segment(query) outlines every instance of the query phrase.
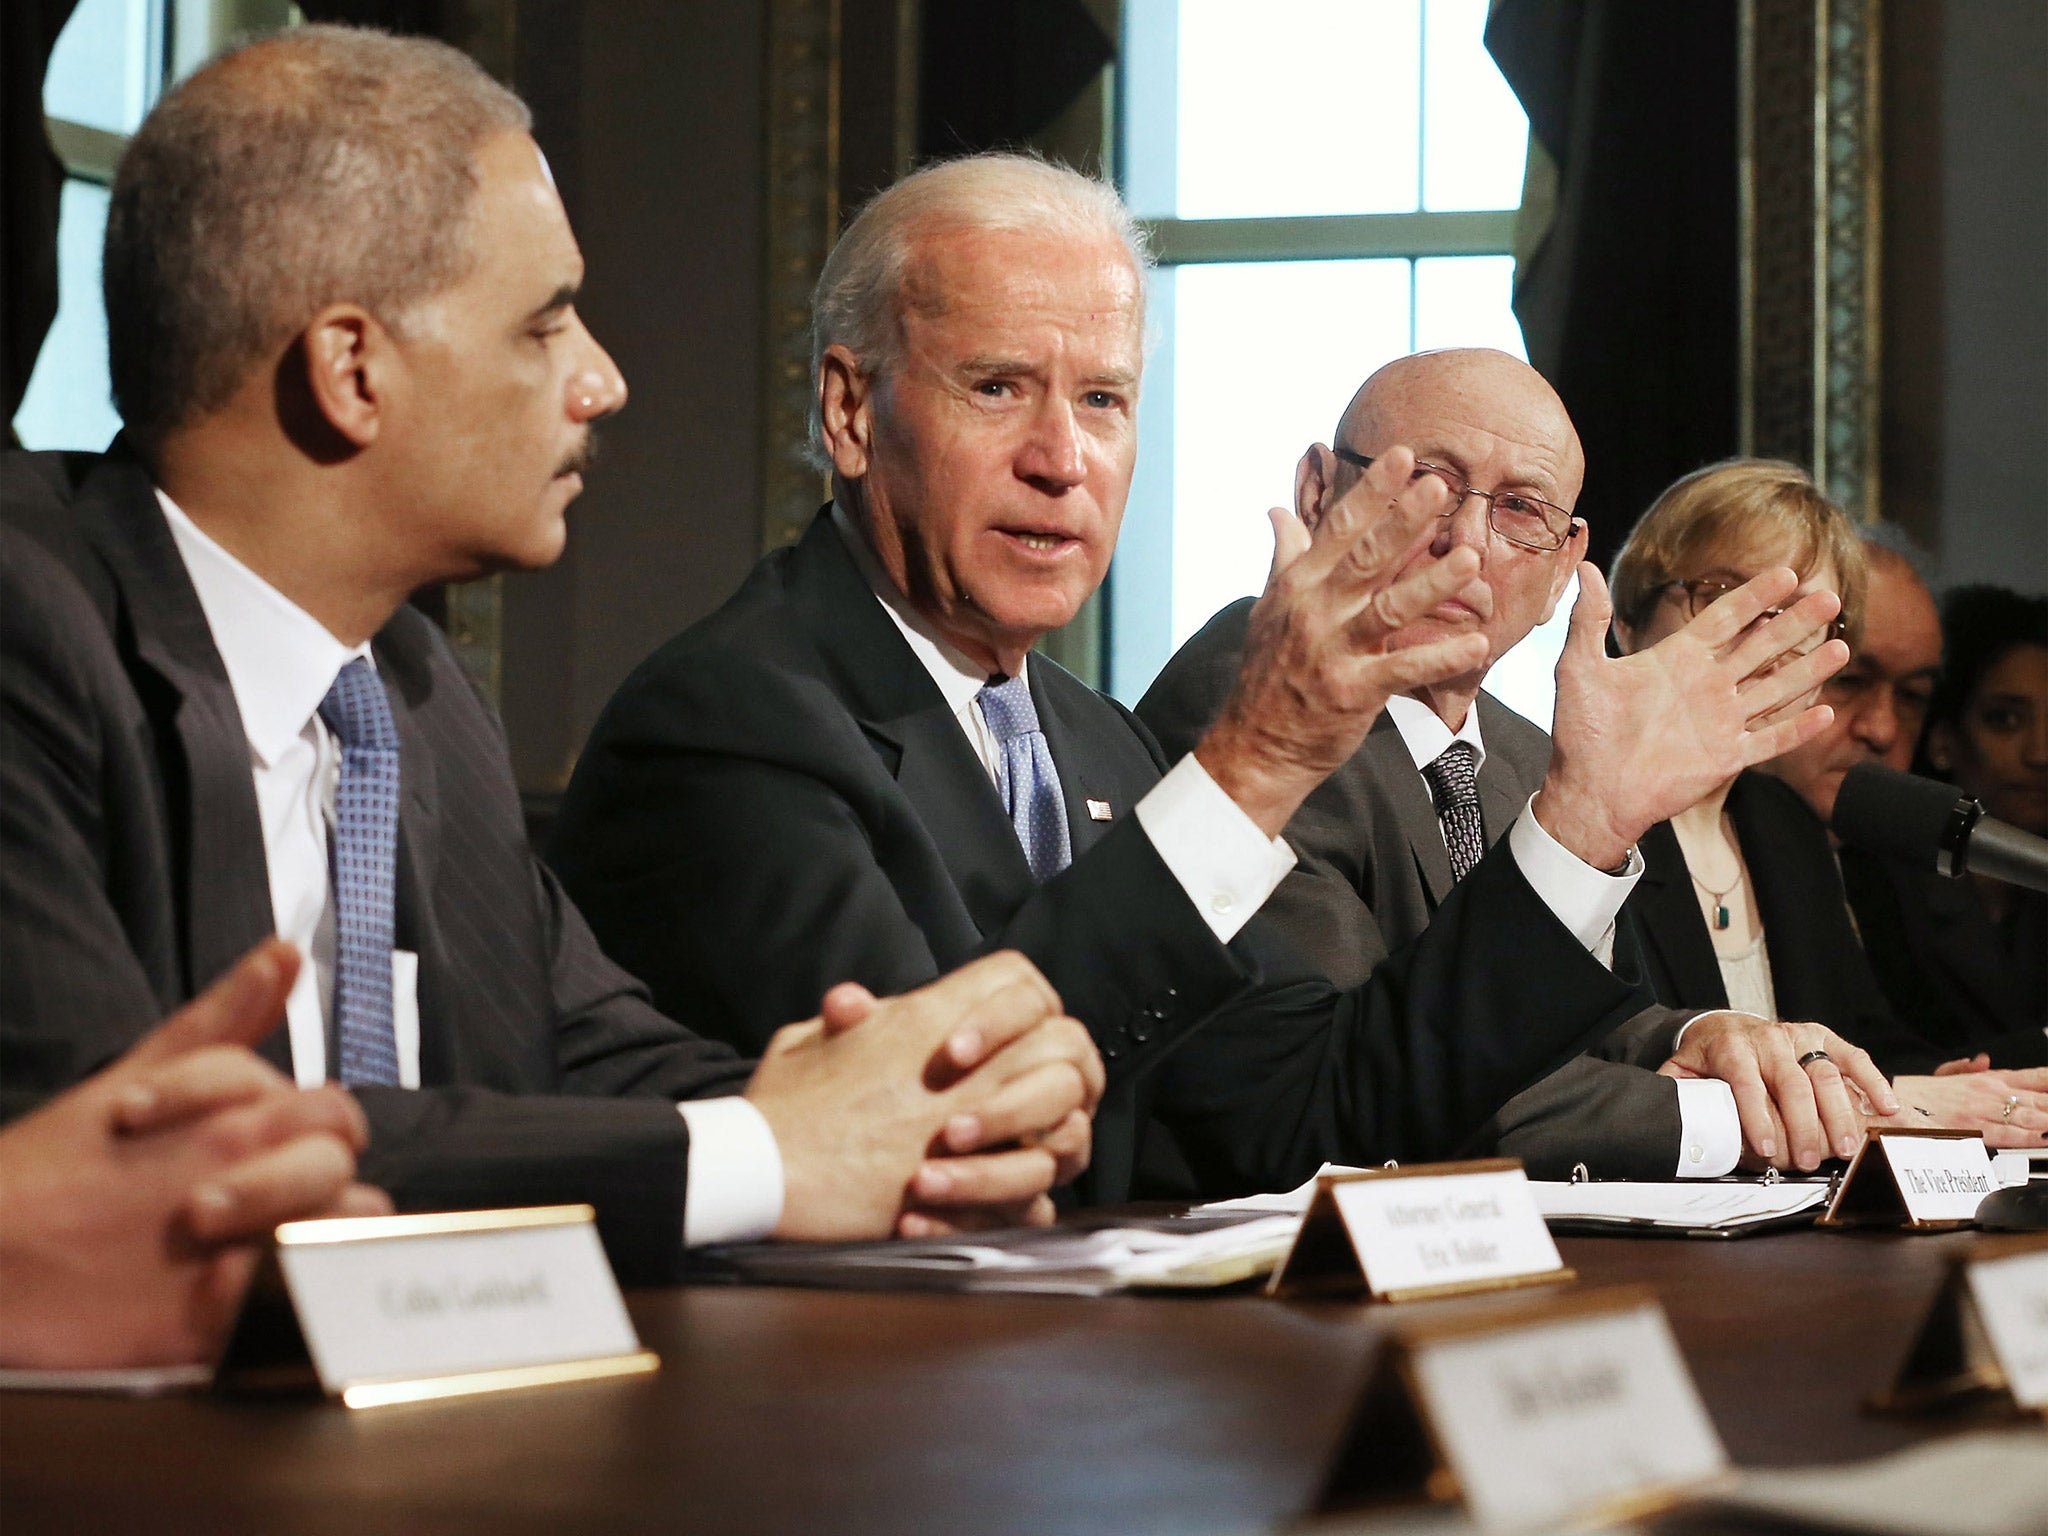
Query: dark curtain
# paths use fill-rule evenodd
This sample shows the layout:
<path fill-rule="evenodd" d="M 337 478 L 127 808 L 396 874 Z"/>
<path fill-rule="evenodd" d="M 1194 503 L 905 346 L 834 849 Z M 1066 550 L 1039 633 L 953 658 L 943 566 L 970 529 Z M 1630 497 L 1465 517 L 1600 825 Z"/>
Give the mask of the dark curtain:
<path fill-rule="evenodd" d="M 1004 4 L 929 4 L 923 7 L 919 91 L 918 159 L 1021 146 L 1052 122 L 1114 55 L 1113 44 L 1078 0 L 1011 0 Z"/>
<path fill-rule="evenodd" d="M 1532 133 L 1558 167 L 1555 219 L 1546 237 L 1518 272 L 1515 304 L 1532 362 L 1559 391 L 1581 434 L 1588 458 L 1580 509 L 1592 524 L 1591 558 L 1604 569 L 1640 512 L 1673 479 L 1738 448 L 1739 362 L 1736 3 L 1732 0 L 1645 4 L 1638 0 L 1496 0 L 1485 43 L 1528 112 Z"/>
<path fill-rule="evenodd" d="M 43 122 L 42 89 L 52 50 L 78 0 L 9 0 L 0 10 L 0 92 L 4 92 L 4 106 L 0 106 L 0 356 L 4 372 L 9 446 L 17 446 L 12 425 L 58 303 L 57 235 L 64 169 L 49 144 Z"/>

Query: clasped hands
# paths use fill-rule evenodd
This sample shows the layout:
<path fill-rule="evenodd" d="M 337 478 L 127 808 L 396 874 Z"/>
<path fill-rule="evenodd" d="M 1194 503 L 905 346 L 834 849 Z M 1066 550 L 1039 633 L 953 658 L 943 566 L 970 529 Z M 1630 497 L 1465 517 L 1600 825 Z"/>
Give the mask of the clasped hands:
<path fill-rule="evenodd" d="M 376 1215 L 391 1210 L 384 1194 L 352 1182 L 356 1155 L 368 1142 L 367 1123 L 352 1097 L 336 1085 L 303 1091 L 250 1051 L 281 1017 L 300 960 L 293 948 L 274 939 L 256 947 L 218 981 L 105 1069 L 0 1132 L 0 1192 L 8 1217 L 0 1242 L 0 1283 L 9 1303 L 0 1313 L 0 1361 L 15 1366 L 85 1368 L 177 1364 L 210 1359 L 225 1336 L 257 1258 L 257 1243 L 282 1221 L 322 1215 Z"/>
<path fill-rule="evenodd" d="M 1045 1191 L 1085 1169 L 1091 1148 L 1091 1116 L 1104 1088 L 1103 1064 L 1085 1028 L 1061 1014 L 1059 998 L 1038 970 L 1020 954 L 1005 952 L 981 958 L 914 992 L 879 1000 L 861 986 L 843 983 L 827 993 L 819 1018 L 778 1030 L 745 1092 L 775 1134 L 784 1168 L 784 1205 L 778 1238 L 820 1240 L 936 1235 L 967 1228 L 1051 1222 L 1054 1210 Z"/>

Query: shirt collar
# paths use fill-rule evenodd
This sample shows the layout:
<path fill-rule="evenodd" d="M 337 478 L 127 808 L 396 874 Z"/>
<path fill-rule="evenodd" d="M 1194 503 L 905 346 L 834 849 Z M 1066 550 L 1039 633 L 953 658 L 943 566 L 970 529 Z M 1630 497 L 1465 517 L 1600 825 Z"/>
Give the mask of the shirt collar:
<path fill-rule="evenodd" d="M 898 589 L 847 512 L 836 500 L 831 509 L 832 522 L 860 573 L 937 686 L 955 716 L 964 715 L 991 676 L 945 639 Z M 1027 676 L 1028 658 L 1017 675 Z"/>
<path fill-rule="evenodd" d="M 370 653 L 369 643 L 350 648 L 204 532 L 160 488 L 155 492 L 202 607 L 229 679 L 250 748 L 260 765 L 267 768 L 301 736 L 345 663 Z"/>
<path fill-rule="evenodd" d="M 1409 695 L 1394 695 L 1388 699 L 1387 710 L 1418 770 L 1426 769 L 1455 741 L 1467 741 L 1475 750 L 1474 772 L 1482 767 L 1485 759 L 1485 747 L 1481 733 L 1476 696 L 1460 729 L 1453 733 L 1427 704 Z"/>

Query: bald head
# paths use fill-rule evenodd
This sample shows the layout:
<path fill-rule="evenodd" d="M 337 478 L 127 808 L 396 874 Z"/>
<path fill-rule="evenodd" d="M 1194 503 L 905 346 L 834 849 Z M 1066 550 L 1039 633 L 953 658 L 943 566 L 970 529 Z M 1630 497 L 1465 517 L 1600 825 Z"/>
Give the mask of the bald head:
<path fill-rule="evenodd" d="M 1332 503 L 1358 485 L 1364 472 L 1338 453 L 1374 458 L 1401 446 L 1454 482 L 1491 496 L 1511 492 L 1572 512 L 1582 486 L 1584 463 L 1577 433 L 1557 393 L 1531 366 L 1507 354 L 1488 349 L 1458 349 L 1412 355 L 1389 363 L 1367 378 L 1346 409 L 1329 446 L 1312 445 L 1298 466 L 1296 510 L 1313 527 Z M 1583 525 L 1575 522 L 1560 548 L 1540 549 L 1496 531 L 1487 497 L 1469 494 L 1420 538 L 1403 567 L 1404 575 L 1464 544 L 1479 554 L 1481 572 L 1463 592 L 1396 636 L 1394 644 L 1413 644 L 1478 630 L 1488 639 L 1487 662 L 1478 672 L 1427 691 L 1425 699 L 1455 731 L 1489 667 L 1552 613 L 1586 544 Z M 1508 528 L 1545 541 L 1544 526 L 1564 522 L 1549 512 Z"/>
<path fill-rule="evenodd" d="M 1584 460 L 1579 438 L 1561 399 L 1539 372 L 1518 358 L 1493 349 L 1464 348 L 1414 354 L 1388 363 L 1365 380 L 1340 418 L 1333 444 L 1350 446 L 1403 443 L 1428 460 L 1432 446 L 1413 439 L 1417 424 L 1445 420 L 1467 423 L 1494 437 L 1511 439 L 1525 449 L 1529 467 L 1547 472 L 1551 488 L 1540 494 L 1568 509 L 1574 505 L 1583 482 Z"/>

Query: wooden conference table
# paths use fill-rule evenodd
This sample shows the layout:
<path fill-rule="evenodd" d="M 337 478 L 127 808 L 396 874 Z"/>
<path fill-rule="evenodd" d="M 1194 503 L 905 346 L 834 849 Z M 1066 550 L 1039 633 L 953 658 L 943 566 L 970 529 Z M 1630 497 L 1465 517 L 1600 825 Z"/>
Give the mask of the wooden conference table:
<path fill-rule="evenodd" d="M 1249 1295 L 1099 1299 L 975 1297 L 703 1287 L 634 1293 L 631 1311 L 664 1365 L 656 1377 L 357 1412 L 312 1402 L 132 1401 L 10 1396 L 0 1400 L 0 1532 L 371 1533 L 510 1532 L 1215 1532 L 1274 1530 L 1308 1508 L 1389 1321 L 1432 1308 L 1505 1303 L 1280 1303 Z M 1963 1235 L 1906 1237 L 1813 1231 L 1726 1242 L 1591 1238 L 1560 1241 L 1581 1287 L 1635 1281 L 1656 1287 L 1731 1457 L 1747 1466 L 1812 1463 L 1872 1456 L 1961 1426 L 1964 1420 L 1870 1418 L 1858 1405 L 1889 1380 Z"/>

